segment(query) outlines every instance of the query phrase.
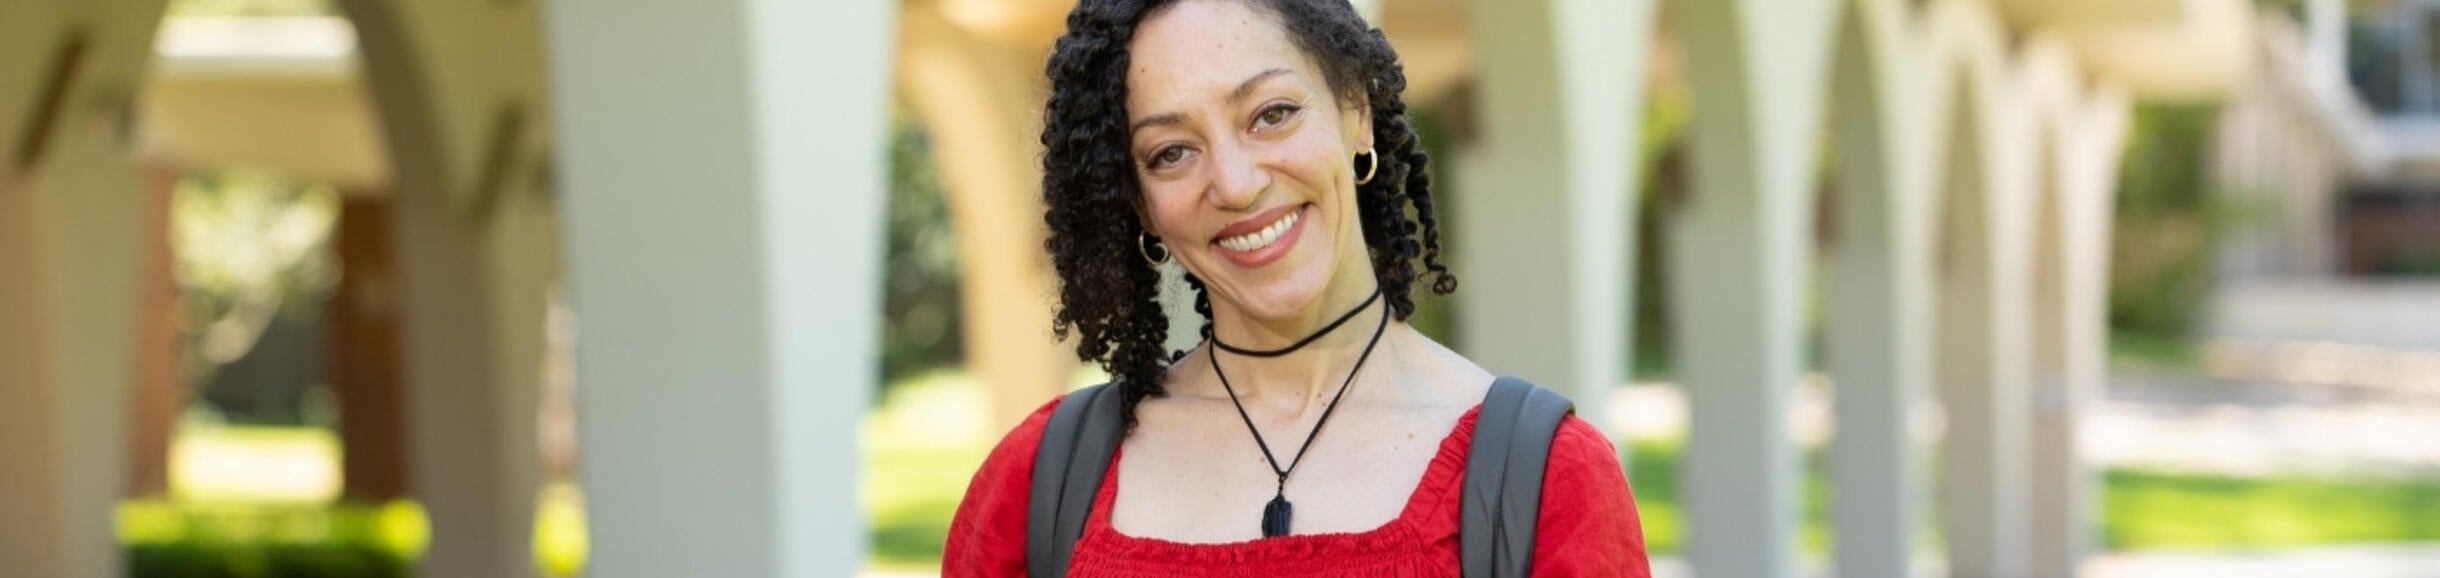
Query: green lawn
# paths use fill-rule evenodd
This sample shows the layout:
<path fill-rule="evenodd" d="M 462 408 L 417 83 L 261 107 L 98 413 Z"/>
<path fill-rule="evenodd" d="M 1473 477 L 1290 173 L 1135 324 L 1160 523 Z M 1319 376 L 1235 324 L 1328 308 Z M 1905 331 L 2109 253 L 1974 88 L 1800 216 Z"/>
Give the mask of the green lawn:
<path fill-rule="evenodd" d="M 2103 538 L 2111 549 L 2141 549 L 2165 547 L 2208 547 L 2249 548 L 2351 542 L 2440 541 L 2440 480 L 2358 480 L 2287 476 L 2255 479 L 2120 470 L 2105 472 L 2105 517 Z"/>

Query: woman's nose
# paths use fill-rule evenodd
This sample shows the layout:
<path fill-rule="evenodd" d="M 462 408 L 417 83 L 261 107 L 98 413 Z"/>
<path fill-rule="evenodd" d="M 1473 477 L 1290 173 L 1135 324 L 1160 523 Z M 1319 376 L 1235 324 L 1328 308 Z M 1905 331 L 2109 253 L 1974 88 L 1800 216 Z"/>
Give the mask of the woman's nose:
<path fill-rule="evenodd" d="M 1270 176 L 1260 158 L 1240 142 L 1231 142 L 1215 146 L 1211 160 L 1215 175 L 1208 193 L 1210 202 L 1216 206 L 1233 209 L 1252 208 L 1269 184 Z"/>

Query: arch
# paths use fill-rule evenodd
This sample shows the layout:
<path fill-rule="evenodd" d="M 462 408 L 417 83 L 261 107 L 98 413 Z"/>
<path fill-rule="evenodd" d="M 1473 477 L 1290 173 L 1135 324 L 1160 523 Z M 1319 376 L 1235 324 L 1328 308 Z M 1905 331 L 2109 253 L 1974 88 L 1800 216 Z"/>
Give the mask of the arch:
<path fill-rule="evenodd" d="M 545 295 L 558 270 L 557 226 L 548 208 L 525 203 L 479 204 L 470 199 L 481 186 L 466 176 L 469 167 L 491 162 L 514 168 L 520 160 L 480 159 L 466 126 L 470 114 L 443 90 L 454 82 L 459 91 L 506 92 L 515 74 L 488 74 L 498 63 L 473 54 L 515 54 L 514 45 L 538 43 L 539 29 L 496 28 L 480 39 L 438 38 L 433 22 L 446 20 L 470 28 L 493 28 L 504 15 L 456 2 L 398 2 L 394 0 L 332 0 L 355 27 L 366 91 L 381 127 L 392 183 L 401 295 L 411 493 L 423 503 L 432 523 L 429 551 L 416 571 L 427 576 L 531 576 L 531 518 L 541 470 L 536 427 Z M 535 187 L 540 183 L 515 181 L 494 187 Z M 435 44 L 455 46 L 456 53 L 434 49 Z M 538 67 L 522 76 L 540 78 Z"/>
<path fill-rule="evenodd" d="M 1910 85 L 1922 56 L 1909 45 L 1917 28 L 1912 9 L 1898 1 L 1858 0 L 1841 3 L 1830 84 L 1830 129 L 1838 155 L 1835 238 L 1825 269 L 1827 290 L 1823 342 L 1825 371 L 1836 385 L 1834 408 L 1837 430 L 1831 446 L 1831 488 L 1837 576 L 1904 576 L 1910 574 L 1920 515 L 1921 458 L 1909 428 L 1914 407 L 1928 396 L 1930 347 L 1931 242 L 1930 188 L 1908 169 L 1922 145 L 1911 124 L 1923 94 Z"/>
<path fill-rule="evenodd" d="M 41 167 L 9 167 L 8 202 L 25 202 L 29 210 L 8 212 L 28 222 L 11 230 L 35 232 L 31 250 L 11 241 L 11 259 L 29 255 L 44 312 L 76 323 L 9 324 L 13 330 L 43 333 L 29 337 L 55 361 L 31 366 L 37 390 L 72 383 L 48 401 L 69 424 L 49 444 L 74 444 L 59 492 L 70 493 L 62 522 L 36 530 L 61 540 L 49 558 L 2 566 L 60 569 L 74 576 L 114 576 L 117 553 L 107 525 L 123 472 L 128 361 L 113 355 L 129 350 L 139 220 L 146 214 L 138 171 L 119 136 L 131 133 L 120 110 L 131 105 L 166 4 L 160 0 L 124 0 L 107 2 L 10 4 L 10 23 L 43 33 L 10 36 L 48 41 L 64 30 L 84 31 L 89 62 L 71 79 L 55 121 L 58 137 Z M 422 253 L 408 258 L 410 313 L 412 369 L 418 381 L 420 492 L 434 508 L 436 560 L 422 571 L 451 575 L 508 576 L 531 571 L 523 523 L 530 511 L 531 479 L 502 476 L 531 451 L 531 404 L 518 404 L 517 376 L 539 376 L 540 292 L 535 278 L 547 277 L 555 257 L 551 228 L 534 226 L 531 211 L 503 210 L 488 229 L 466 225 L 464 212 L 447 208 L 425 211 L 434 218 L 408 219 L 405 249 Z M 338 0 L 356 22 L 387 126 L 404 205 L 441 206 L 448 148 L 436 137 L 435 118 L 425 101 L 431 70 L 417 66 L 409 30 L 392 11 L 402 4 L 369 0 Z M 530 290 L 536 301 L 526 306 L 511 305 Z M 58 493 L 32 492 L 33 499 L 58 499 Z M 517 36 L 495 36 L 493 43 L 515 43 Z M 9 76 L 20 69 L 9 51 Z M 21 119 L 14 105 L 2 115 Z M 442 3 L 412 3 L 430 10 Z"/>
<path fill-rule="evenodd" d="M 1604 402 L 1627 375 L 1619 352 L 1630 351 L 1627 303 L 1633 303 L 1626 272 L 1633 257 L 1633 187 L 1643 69 L 1656 2 L 1652 0 L 1472 0 L 1466 13 L 1474 47 L 1474 92 L 1479 136 L 1451 159 L 1458 190 L 1441 209 L 1451 215 L 1453 262 L 1461 264 L 1456 325 L 1463 328 L 1456 345 L 1481 365 L 1557 388 L 1573 397 L 1587 420 L 1606 428 Z"/>
<path fill-rule="evenodd" d="M 1940 346 L 1938 379 L 1951 416 L 1942 483 L 1953 573 L 2004 576 L 2071 566 L 2081 551 L 2055 544 L 2080 542 L 2081 526 L 2058 515 L 2075 509 L 2079 495 L 2033 492 L 2022 479 L 2073 466 L 2072 454 L 2038 447 L 2073 447 L 2062 433 L 2034 439 L 2034 381 L 2037 320 L 2064 319 L 2091 335 L 2098 313 L 2033 306 L 2035 255 L 2060 250 L 2057 231 L 2037 235 L 2036 208 L 2052 192 L 2033 185 L 2046 177 L 2078 179 L 2071 229 L 2088 236 L 2108 221 L 2090 207 L 2107 206 L 2108 176 L 2119 136 L 2108 117 L 2123 116 L 2124 100 L 2110 90 L 2087 88 L 2066 45 L 2038 31 L 2013 43 L 1996 15 L 1978 2 L 1843 1 L 1832 93 L 1834 131 L 1841 151 L 1840 245 L 1832 255 L 1829 365 L 1842 387 L 1837 409 L 1842 425 L 1836 463 L 1865 464 L 1836 472 L 1839 520 L 1840 574 L 1904 575 L 1909 551 L 1904 541 L 1877 538 L 1910 535 L 1913 496 L 1905 491 L 1911 449 L 1899 425 L 1933 373 L 1933 342 Z M 2092 307 L 2096 257 L 2080 248 L 2082 307 Z M 2081 159 L 2050 167 L 2037 157 L 2052 152 Z M 1841 319 L 1887 323 L 1877 336 Z M 2053 151 L 2063 140 L 2044 135 L 2075 135 L 2076 151 Z M 2100 340 L 2073 341 L 2091 357 Z M 2073 406 L 2043 416 L 2072 420 Z M 1886 380 L 1857 392 L 1855 379 Z M 1909 295 L 1899 307 L 1875 301 Z M 1863 283 L 1865 271 L 1879 284 Z"/>
<path fill-rule="evenodd" d="M 2046 198 L 2057 193 L 2040 185 L 2047 179 L 2071 178 L 2046 157 L 2077 158 L 2079 199 L 2067 199 L 2066 230 L 2107 229 L 2107 215 L 2089 208 L 2106 205 L 2121 133 L 2108 119 L 2124 115 L 2125 102 L 2111 90 L 2087 87 L 2068 46 L 2039 31 L 2012 42 L 1985 6 L 1953 1 L 1935 5 L 1929 15 L 1939 46 L 1939 65 L 1926 68 L 1931 86 L 1956 85 L 1943 108 L 1960 162 L 1925 164 L 1955 168 L 1950 191 L 1934 197 L 1935 214 L 1952 215 L 1939 245 L 1951 249 L 1940 291 L 1941 394 L 1951 419 L 1943 463 L 1944 511 L 1952 573 L 1996 576 L 2045 575 L 2076 566 L 2085 529 L 2069 515 L 2086 507 L 2081 494 L 2048 492 L 2049 485 L 2075 475 L 2071 430 L 2056 423 L 2072 422 L 2073 404 L 2061 402 L 2044 411 L 2036 392 L 2038 324 L 2052 321 L 2090 329 L 2058 345 L 2077 349 L 2080 356 L 2097 356 L 2103 342 L 2096 337 L 2100 309 L 2038 308 L 2036 260 L 2065 241 L 2090 242 L 2042 232 L 2038 216 Z M 2088 272 L 2073 284 L 2096 287 L 2106 254 L 2076 249 L 2063 267 Z M 2037 440 L 2036 415 L 2047 415 L 2054 425 Z M 2101 298 L 2090 290 L 2079 289 L 2086 305 Z M 2061 151 L 2062 140 L 2074 140 L 2079 150 Z"/>
<path fill-rule="evenodd" d="M 900 7 L 899 62 L 896 66 L 897 96 L 910 107 L 932 137 L 934 156 L 948 162 L 938 163 L 958 249 L 963 312 L 967 321 L 963 343 L 969 371 L 989 394 L 993 421 L 985 431 L 1004 432 L 1049 399 L 1066 392 L 1077 365 L 1073 351 L 1053 339 L 1047 308 L 1055 290 L 1054 274 L 1042 248 L 1047 234 L 1041 210 L 1038 118 L 1044 92 L 1039 86 L 1047 47 L 1017 46 L 969 34 L 941 16 L 936 6 L 910 4 Z"/>
<path fill-rule="evenodd" d="M 2033 512 L 2033 571 L 2036 576 L 2072 576 L 2095 544 L 2099 482 L 2078 455 L 2080 416 L 2106 380 L 2108 281 L 2117 166 L 2128 131 L 2129 106 L 2116 91 L 2096 90 L 2079 106 L 2063 107 L 2041 136 L 2042 171 L 2046 185 L 2039 193 L 2043 218 L 2037 228 L 2037 268 L 2033 370 L 2032 499 L 2038 506 Z"/>
<path fill-rule="evenodd" d="M 1689 436 L 1681 486 L 1689 526 L 1689 558 L 1698 574 L 1720 576 L 1790 576 L 1795 571 L 1794 537 L 1799 464 L 1795 446 L 1781 427 L 1791 403 L 1791 390 L 1804 373 L 1803 290 L 1810 257 L 1815 200 L 1811 189 L 1821 95 L 1825 88 L 1834 4 L 1742 1 L 1677 1 L 1668 12 L 1679 37 L 1685 39 L 1686 66 L 1695 102 L 1692 130 L 1693 188 L 1666 224 L 1670 242 L 1674 367 L 1689 399 Z"/>

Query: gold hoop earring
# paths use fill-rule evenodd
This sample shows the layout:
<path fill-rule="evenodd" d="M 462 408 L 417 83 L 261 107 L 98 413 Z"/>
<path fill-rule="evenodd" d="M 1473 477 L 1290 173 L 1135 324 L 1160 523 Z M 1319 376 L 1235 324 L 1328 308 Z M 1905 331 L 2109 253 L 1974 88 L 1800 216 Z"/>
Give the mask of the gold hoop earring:
<path fill-rule="evenodd" d="M 1361 154 L 1367 161 L 1366 169 L 1363 174 L 1355 180 L 1355 184 L 1362 185 L 1367 184 L 1372 181 L 1376 175 L 1378 168 L 1378 155 L 1373 148 L 1369 147 Z"/>
<path fill-rule="evenodd" d="M 1156 259 L 1151 256 L 1149 247 L 1159 243 L 1149 232 L 1139 233 L 1138 243 L 1139 247 L 1139 253 L 1149 264 L 1153 268 L 1157 269 L 1171 261 L 1172 255 L 1164 245 L 1161 257 Z"/>

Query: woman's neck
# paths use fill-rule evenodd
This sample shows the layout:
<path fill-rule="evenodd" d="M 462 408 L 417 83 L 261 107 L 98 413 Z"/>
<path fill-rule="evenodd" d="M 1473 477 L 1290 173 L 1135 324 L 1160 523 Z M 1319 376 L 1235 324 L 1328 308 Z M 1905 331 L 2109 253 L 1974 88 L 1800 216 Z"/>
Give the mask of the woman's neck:
<path fill-rule="evenodd" d="M 1259 321 L 1219 302 L 1214 302 L 1215 337 L 1235 348 L 1263 351 L 1284 348 L 1301 341 L 1355 309 L 1347 321 L 1290 352 L 1274 357 L 1254 357 L 1212 349 L 1202 353 L 1216 356 L 1231 388 L 1251 408 L 1258 405 L 1296 414 L 1319 410 L 1347 379 L 1378 328 L 1384 335 L 1365 366 L 1386 365 L 1390 336 L 1404 329 L 1402 321 L 1382 319 L 1389 314 L 1388 299 L 1369 299 L 1378 285 L 1335 282 L 1313 306 L 1291 317 Z"/>

